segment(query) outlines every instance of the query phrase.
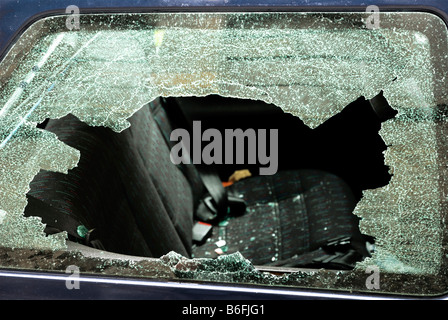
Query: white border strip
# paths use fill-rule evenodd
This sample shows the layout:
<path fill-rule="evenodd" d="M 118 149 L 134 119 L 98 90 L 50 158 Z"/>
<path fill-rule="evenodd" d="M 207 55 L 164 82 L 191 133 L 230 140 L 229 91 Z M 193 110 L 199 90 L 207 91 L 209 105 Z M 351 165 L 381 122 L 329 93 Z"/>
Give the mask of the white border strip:
<path fill-rule="evenodd" d="M 358 294 L 329 293 L 308 291 L 298 291 L 286 289 L 287 290 L 259 288 L 237 287 L 223 286 L 218 284 L 216 285 L 190 283 L 170 282 L 162 282 L 146 280 L 116 279 L 118 278 L 110 279 L 92 276 L 84 277 L 81 276 L 76 278 L 80 283 L 84 282 L 105 284 L 126 285 L 149 287 L 171 288 L 205 290 L 260 294 L 283 295 L 308 298 L 334 299 L 357 300 L 396 300 L 401 298 L 382 296 L 374 296 Z M 62 281 L 73 280 L 73 277 L 65 276 L 53 275 L 35 274 L 0 272 L 0 277 L 18 278 Z"/>

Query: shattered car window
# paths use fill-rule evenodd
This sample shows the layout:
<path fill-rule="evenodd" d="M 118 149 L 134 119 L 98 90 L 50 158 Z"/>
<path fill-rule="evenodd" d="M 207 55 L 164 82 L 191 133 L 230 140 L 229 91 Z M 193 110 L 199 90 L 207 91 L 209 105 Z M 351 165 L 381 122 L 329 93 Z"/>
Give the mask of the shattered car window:
<path fill-rule="evenodd" d="M 447 181 L 446 156 L 446 113 L 447 29 L 441 18 L 428 13 L 381 13 L 379 28 L 367 28 L 367 13 L 150 13 L 144 14 L 122 14 L 80 15 L 79 28 L 68 30 L 66 23 L 70 16 L 53 16 L 38 21 L 23 33 L 1 62 L 0 75 L 0 244 L 4 254 L 0 266 L 17 267 L 15 260 L 36 258 L 36 252 L 49 251 L 59 263 L 35 262 L 41 269 L 65 268 L 75 255 L 75 260 L 92 262 L 85 272 L 106 272 L 108 268 L 122 274 L 139 274 L 144 276 L 323 288 L 367 290 L 368 269 L 374 267 L 381 272 L 381 291 L 390 293 L 439 294 L 446 291 L 446 236 L 445 225 Z M 117 133 L 124 133 L 130 126 L 128 119 L 145 105 L 159 97 L 204 97 L 210 95 L 262 101 L 274 105 L 299 118 L 311 129 L 318 127 L 360 96 L 370 99 L 381 91 L 398 115 L 382 124 L 380 134 L 387 146 L 384 163 L 390 167 L 391 181 L 386 186 L 365 190 L 353 213 L 361 218 L 360 227 L 363 234 L 375 237 L 375 253 L 347 273 L 329 273 L 324 270 L 310 272 L 296 271 L 281 275 L 260 271 L 238 253 L 211 259 L 189 259 L 173 252 L 148 260 L 116 260 L 85 256 L 70 250 L 65 232 L 47 235 L 40 218 L 23 216 L 30 184 L 39 171 L 52 171 L 66 174 L 78 165 L 82 152 L 62 142 L 57 135 L 38 126 L 47 119 L 60 119 L 70 114 L 91 127 L 105 127 Z"/>

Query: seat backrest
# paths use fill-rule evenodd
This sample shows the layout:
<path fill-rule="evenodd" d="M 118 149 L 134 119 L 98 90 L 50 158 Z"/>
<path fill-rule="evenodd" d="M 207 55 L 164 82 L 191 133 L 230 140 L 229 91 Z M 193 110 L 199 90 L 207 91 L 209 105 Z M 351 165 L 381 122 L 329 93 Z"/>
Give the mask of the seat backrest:
<path fill-rule="evenodd" d="M 172 163 L 169 155 L 170 151 L 149 107 L 145 106 L 130 118 L 131 127 L 120 133 L 101 127 L 90 127 L 71 115 L 57 120 L 50 120 L 46 129 L 57 134 L 60 140 L 81 151 L 81 158 L 77 167 L 65 174 L 43 171 L 38 174 L 30 185 L 30 195 L 40 199 L 69 214 L 75 214 L 84 218 L 90 226 L 98 229 L 100 238 L 107 250 L 129 254 L 158 257 L 172 250 L 187 256 L 191 253 L 191 235 L 195 199 L 201 191 L 192 188 L 190 183 L 201 183 L 190 176 L 197 177 L 193 167 L 187 168 L 188 175 Z M 158 119 L 165 119 L 162 109 Z"/>

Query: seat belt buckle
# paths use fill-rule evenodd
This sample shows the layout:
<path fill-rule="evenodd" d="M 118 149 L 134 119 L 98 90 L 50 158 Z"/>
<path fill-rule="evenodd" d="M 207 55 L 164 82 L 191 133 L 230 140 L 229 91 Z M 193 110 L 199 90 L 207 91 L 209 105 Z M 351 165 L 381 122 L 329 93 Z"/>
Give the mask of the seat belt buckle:
<path fill-rule="evenodd" d="M 192 231 L 192 236 L 193 242 L 197 243 L 201 243 L 205 242 L 205 240 L 211 236 L 212 232 L 212 225 L 204 222 L 199 221 L 194 224 Z"/>

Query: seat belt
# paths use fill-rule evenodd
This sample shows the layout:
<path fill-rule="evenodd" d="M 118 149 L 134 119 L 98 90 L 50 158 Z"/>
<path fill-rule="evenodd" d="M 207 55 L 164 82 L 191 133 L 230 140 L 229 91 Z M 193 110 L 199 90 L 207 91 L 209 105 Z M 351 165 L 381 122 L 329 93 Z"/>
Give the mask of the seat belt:
<path fill-rule="evenodd" d="M 213 167 L 206 165 L 196 165 L 196 168 L 209 195 L 205 196 L 199 205 L 196 214 L 200 220 L 205 222 L 214 220 L 226 216 L 229 212 L 229 196 L 226 189 L 223 187 L 222 182 L 218 174 Z"/>
<path fill-rule="evenodd" d="M 26 217 L 35 216 L 42 218 L 42 222 L 46 224 L 46 233 L 48 234 L 65 231 L 76 241 L 101 250 L 105 250 L 100 240 L 94 238 L 93 233 L 95 229 L 90 230 L 78 219 L 68 214 L 62 212 L 51 205 L 39 199 L 27 194 L 28 205 L 26 206 L 24 214 Z"/>

